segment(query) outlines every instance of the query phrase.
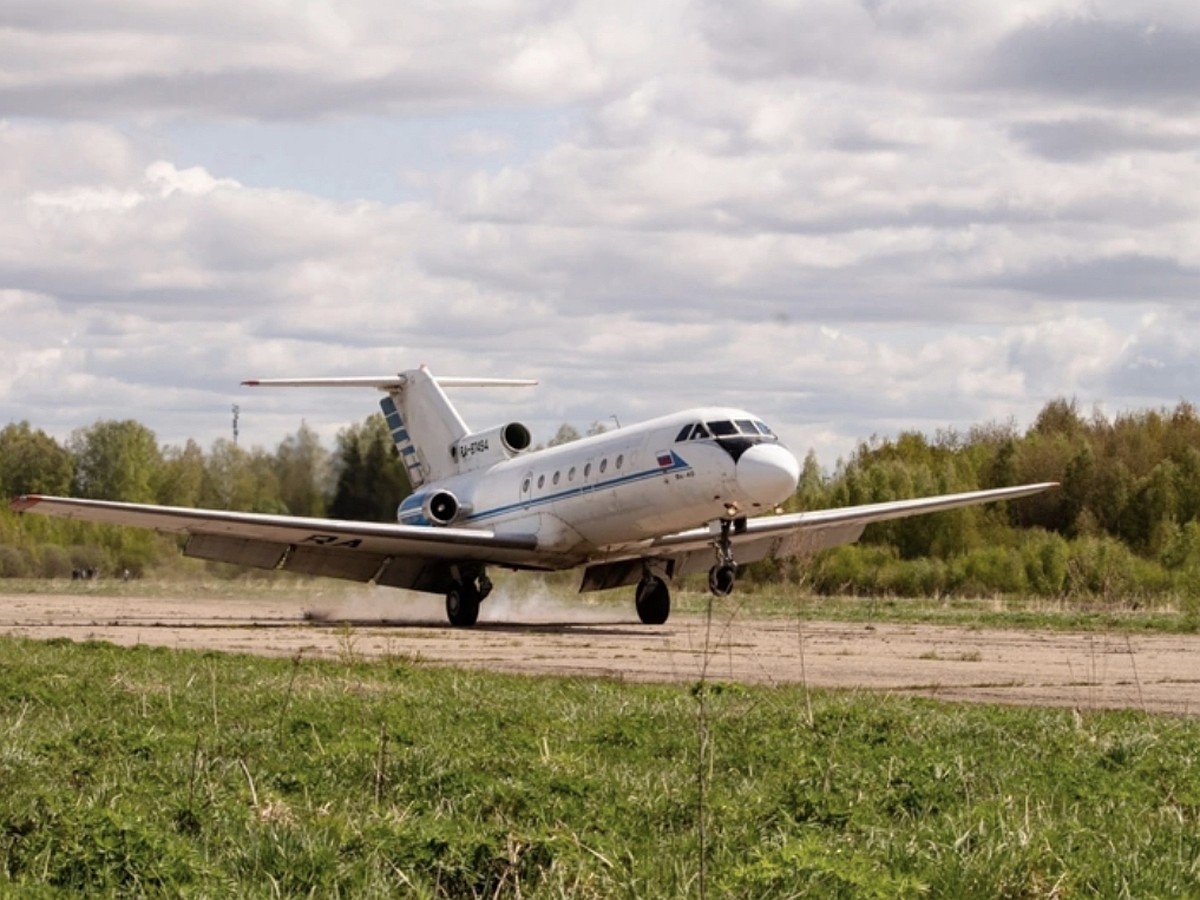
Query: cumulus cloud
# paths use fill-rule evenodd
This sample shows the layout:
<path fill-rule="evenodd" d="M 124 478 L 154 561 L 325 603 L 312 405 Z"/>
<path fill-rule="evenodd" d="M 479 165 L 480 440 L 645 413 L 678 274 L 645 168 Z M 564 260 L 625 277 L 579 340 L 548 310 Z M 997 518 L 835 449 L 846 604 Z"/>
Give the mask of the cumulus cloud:
<path fill-rule="evenodd" d="M 636 418 L 691 404 L 723 402 L 759 411 L 801 450 L 815 446 L 827 465 L 869 434 L 1031 417 L 1057 394 L 1089 404 L 1172 403 L 1196 386 L 1189 370 L 1200 283 L 1195 44 L 1200 17 L 1188 4 L 1157 0 L 1133 8 L 1105 0 L 752 3 L 580 4 L 559 0 L 458 4 L 113 3 L 86 7 L 20 0 L 0 13 L 0 155 L 0 310 L 6 326 L 0 333 L 0 420 L 26 418 L 61 435 L 101 417 L 137 417 L 171 442 L 227 435 L 230 404 L 241 404 L 244 440 L 272 445 L 305 419 L 327 436 L 372 410 L 375 398 L 238 390 L 245 376 L 371 374 L 428 362 L 437 373 L 540 377 L 538 392 L 462 392 L 463 412 L 474 425 L 523 417 L 544 441 L 561 423 Z M 338 190 L 313 187 L 328 172 L 354 172 Z"/>
<path fill-rule="evenodd" d="M 1127 20 L 1079 16 L 1036 21 L 1013 31 L 998 43 L 983 65 L 982 79 L 999 89 L 1012 89 L 1119 103 L 1144 103 L 1174 107 L 1182 103 L 1193 107 L 1200 85 L 1200 30 L 1192 26 L 1177 26 L 1147 18 Z"/>

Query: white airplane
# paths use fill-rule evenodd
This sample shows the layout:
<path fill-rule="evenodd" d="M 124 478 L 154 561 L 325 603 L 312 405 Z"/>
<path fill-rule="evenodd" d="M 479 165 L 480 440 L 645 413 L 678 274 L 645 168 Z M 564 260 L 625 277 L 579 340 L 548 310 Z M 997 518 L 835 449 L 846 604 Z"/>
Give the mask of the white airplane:
<path fill-rule="evenodd" d="M 446 615 L 453 626 L 472 626 L 492 586 L 487 567 L 550 571 L 584 566 L 581 592 L 636 584 L 635 609 L 643 624 L 664 624 L 670 612 L 670 582 L 708 568 L 709 590 L 721 597 L 733 591 L 738 564 L 807 554 L 857 540 L 868 523 L 1039 493 L 1056 485 L 1047 483 L 790 514 L 770 514 L 795 492 L 801 467 L 762 420 L 744 410 L 716 407 L 691 409 L 547 449 L 530 450 L 530 430 L 516 422 L 472 433 L 443 392 L 444 387 L 533 385 L 531 380 L 435 378 L 424 366 L 394 376 L 252 380 L 250 386 L 371 387 L 387 393 L 380 405 L 414 490 L 399 506 L 396 524 L 335 520 L 28 495 L 11 502 L 14 510 L 186 535 L 185 556 L 359 581 L 446 595 Z"/>

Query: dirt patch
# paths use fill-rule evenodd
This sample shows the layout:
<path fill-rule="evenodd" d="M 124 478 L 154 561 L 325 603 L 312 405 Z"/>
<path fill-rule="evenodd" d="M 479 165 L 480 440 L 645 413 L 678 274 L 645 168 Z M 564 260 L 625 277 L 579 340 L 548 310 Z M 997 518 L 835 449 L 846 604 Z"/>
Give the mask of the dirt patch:
<path fill-rule="evenodd" d="M 96 594 L 0 595 L 0 633 L 43 639 L 55 637 L 259 654 L 334 658 L 395 656 L 424 662 L 529 674 L 594 676 L 643 681 L 690 681 L 700 678 L 759 683 L 805 683 L 815 687 L 852 688 L 930 696 L 952 700 L 1097 708 L 1130 708 L 1179 714 L 1200 713 L 1200 637 L 1188 635 L 1117 635 L 888 624 L 871 625 L 719 616 L 710 627 L 700 618 L 674 616 L 664 627 L 643 627 L 629 611 L 563 604 L 539 597 L 488 599 L 479 627 L 462 630 L 445 626 L 439 598 L 379 593 L 322 602 L 310 599 L 180 597 L 122 598 Z"/>

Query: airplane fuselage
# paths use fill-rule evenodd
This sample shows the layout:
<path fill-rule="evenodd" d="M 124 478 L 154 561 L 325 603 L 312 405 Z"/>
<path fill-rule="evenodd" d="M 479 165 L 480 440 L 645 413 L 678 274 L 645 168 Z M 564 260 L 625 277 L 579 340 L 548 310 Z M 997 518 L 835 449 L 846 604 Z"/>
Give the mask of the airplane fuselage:
<path fill-rule="evenodd" d="M 490 529 L 499 535 L 535 535 L 550 567 L 568 566 L 668 533 L 722 519 L 736 519 L 775 508 L 795 492 L 799 469 L 796 459 L 756 416 L 739 408 L 709 407 L 688 410 L 550 448 L 528 452 L 493 465 L 426 484 L 403 502 L 397 514 L 401 523 Z M 457 515 L 440 523 L 430 516 L 429 501 L 447 493 L 453 496 Z"/>

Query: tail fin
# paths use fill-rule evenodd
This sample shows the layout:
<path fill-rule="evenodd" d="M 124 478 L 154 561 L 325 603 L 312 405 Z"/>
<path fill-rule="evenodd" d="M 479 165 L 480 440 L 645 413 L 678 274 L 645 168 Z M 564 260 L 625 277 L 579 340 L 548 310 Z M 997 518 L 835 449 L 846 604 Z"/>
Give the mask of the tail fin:
<path fill-rule="evenodd" d="M 425 366 L 393 376 L 371 377 L 249 380 L 242 383 L 251 386 L 371 387 L 388 392 L 380 404 L 393 440 L 404 461 L 413 489 L 459 472 L 457 462 L 451 454 L 451 448 L 471 431 L 443 392 L 442 387 L 496 386 L 527 386 L 537 384 L 531 380 L 479 378 L 434 378 Z"/>

